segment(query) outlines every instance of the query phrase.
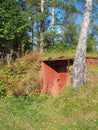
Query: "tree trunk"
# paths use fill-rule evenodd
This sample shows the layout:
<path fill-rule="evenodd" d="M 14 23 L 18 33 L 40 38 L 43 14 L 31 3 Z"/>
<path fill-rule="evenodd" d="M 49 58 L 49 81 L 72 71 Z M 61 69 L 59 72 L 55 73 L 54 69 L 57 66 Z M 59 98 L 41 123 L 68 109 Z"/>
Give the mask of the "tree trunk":
<path fill-rule="evenodd" d="M 81 26 L 81 30 L 78 44 L 75 58 L 73 68 L 73 88 L 77 88 L 81 86 L 85 83 L 86 79 L 86 51 L 87 35 L 89 27 L 90 19 L 90 15 L 92 8 L 92 0 L 86 0 L 85 6 L 84 7 L 85 9 L 83 17 L 83 21 Z"/>
<path fill-rule="evenodd" d="M 41 20 L 40 33 L 40 52 L 43 53 L 44 41 L 43 33 L 44 27 L 44 20 Z M 43 3 L 44 5 L 44 0 L 41 0 L 41 12 L 44 12 L 44 8 Z"/>
<path fill-rule="evenodd" d="M 52 11 L 51 15 L 52 13 L 51 25 L 52 31 L 54 31 L 54 13 L 55 9 L 56 8 L 52 7 Z"/>
<path fill-rule="evenodd" d="M 51 16 L 52 14 L 51 23 L 51 31 L 55 32 L 54 31 L 54 14 L 55 8 L 53 6 L 52 9 Z M 54 41 L 54 37 L 51 37 L 51 45 L 53 45 Z"/>

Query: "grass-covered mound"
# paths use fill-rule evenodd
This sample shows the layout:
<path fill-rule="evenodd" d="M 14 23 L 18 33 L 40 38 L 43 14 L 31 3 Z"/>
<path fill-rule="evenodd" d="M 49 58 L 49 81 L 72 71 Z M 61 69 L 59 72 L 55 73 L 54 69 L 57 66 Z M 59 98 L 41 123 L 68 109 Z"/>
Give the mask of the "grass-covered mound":
<path fill-rule="evenodd" d="M 56 51 L 54 56 L 52 56 L 53 53 L 50 54 L 40 55 L 37 53 L 32 53 L 32 52 L 21 58 L 17 59 L 15 63 L 13 63 L 10 65 L 6 65 L 0 69 L 0 122 L 0 130 L 97 130 L 98 128 L 98 66 L 96 66 L 88 67 L 87 79 L 87 83 L 82 87 L 75 90 L 72 89 L 72 86 L 68 87 L 65 88 L 57 97 L 53 97 L 48 95 L 40 94 L 41 93 L 34 94 L 35 92 L 34 90 L 38 89 L 39 85 L 39 72 L 40 66 L 39 61 L 42 59 L 55 58 L 63 56 L 65 57 L 68 53 L 71 55 L 67 57 L 73 57 L 74 52 L 66 53 L 61 53 L 61 55 L 56 55 Z"/>
<path fill-rule="evenodd" d="M 8 95 L 12 95 L 17 96 L 26 95 L 32 93 L 34 93 L 35 89 L 38 89 L 39 85 L 39 67 L 40 67 L 39 65 L 40 57 L 38 53 L 36 52 L 30 52 L 30 53 L 25 55 L 24 57 L 20 58 L 18 58 L 15 62 L 8 65 L 4 65 L 3 68 L 1 65 L 0 72 L 0 96 Z"/>

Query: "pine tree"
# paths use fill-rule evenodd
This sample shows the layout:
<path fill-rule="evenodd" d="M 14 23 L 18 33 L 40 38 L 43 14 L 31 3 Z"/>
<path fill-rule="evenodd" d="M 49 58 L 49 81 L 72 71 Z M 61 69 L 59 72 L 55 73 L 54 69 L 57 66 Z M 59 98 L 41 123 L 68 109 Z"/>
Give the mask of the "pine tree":
<path fill-rule="evenodd" d="M 0 42 L 2 51 L 6 54 L 9 53 L 11 53 L 11 50 L 15 50 L 18 51 L 18 47 L 26 41 L 27 37 L 26 33 L 28 25 L 27 21 L 26 20 L 27 17 L 26 16 L 22 10 L 21 9 L 18 2 L 15 1 L 17 0 L 4 0 L 0 2 Z"/>

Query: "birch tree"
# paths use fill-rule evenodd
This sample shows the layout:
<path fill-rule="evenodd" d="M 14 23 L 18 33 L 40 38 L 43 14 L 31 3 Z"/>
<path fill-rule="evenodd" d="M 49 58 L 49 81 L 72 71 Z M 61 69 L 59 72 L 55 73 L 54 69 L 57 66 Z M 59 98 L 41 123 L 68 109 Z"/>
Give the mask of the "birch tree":
<path fill-rule="evenodd" d="M 44 33 L 44 20 L 45 19 L 41 20 L 41 24 L 40 33 L 40 52 L 44 53 L 43 52 L 44 42 L 43 31 Z M 41 0 L 41 11 L 43 14 L 44 10 L 44 0 Z"/>
<path fill-rule="evenodd" d="M 88 31 L 90 22 L 90 16 L 92 9 L 92 0 L 87 0 L 85 1 L 84 10 L 85 8 L 83 16 L 83 21 L 81 26 L 81 30 L 78 44 L 76 53 L 74 62 L 73 67 L 73 88 L 77 88 L 81 86 L 85 83 L 86 79 L 86 51 L 87 35 Z"/>

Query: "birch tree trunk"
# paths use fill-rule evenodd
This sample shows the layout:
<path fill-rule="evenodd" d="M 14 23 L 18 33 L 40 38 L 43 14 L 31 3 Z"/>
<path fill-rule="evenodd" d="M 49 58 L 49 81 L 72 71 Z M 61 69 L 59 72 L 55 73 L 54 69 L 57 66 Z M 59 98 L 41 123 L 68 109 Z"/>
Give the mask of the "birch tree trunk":
<path fill-rule="evenodd" d="M 86 0 L 85 7 L 84 5 L 85 10 L 83 16 L 83 21 L 81 26 L 81 30 L 78 44 L 75 58 L 73 66 L 73 88 L 77 88 L 81 86 L 85 83 L 86 79 L 86 51 L 87 35 L 89 27 L 90 19 L 90 15 L 92 8 L 92 0 Z"/>
<path fill-rule="evenodd" d="M 54 31 L 54 15 L 55 7 L 52 7 L 51 16 L 52 14 L 51 23 L 51 31 L 55 32 Z M 54 37 L 51 37 L 51 45 L 53 45 L 54 39 Z"/>
<path fill-rule="evenodd" d="M 52 31 L 54 31 L 54 13 L 55 9 L 56 8 L 52 7 L 52 11 L 51 15 L 52 13 L 51 25 Z"/>
<path fill-rule="evenodd" d="M 44 41 L 43 33 L 44 27 L 44 20 L 41 20 L 40 35 L 40 52 L 43 53 Z M 43 13 L 44 12 L 44 8 L 43 3 L 44 5 L 44 0 L 41 0 L 41 12 Z"/>

